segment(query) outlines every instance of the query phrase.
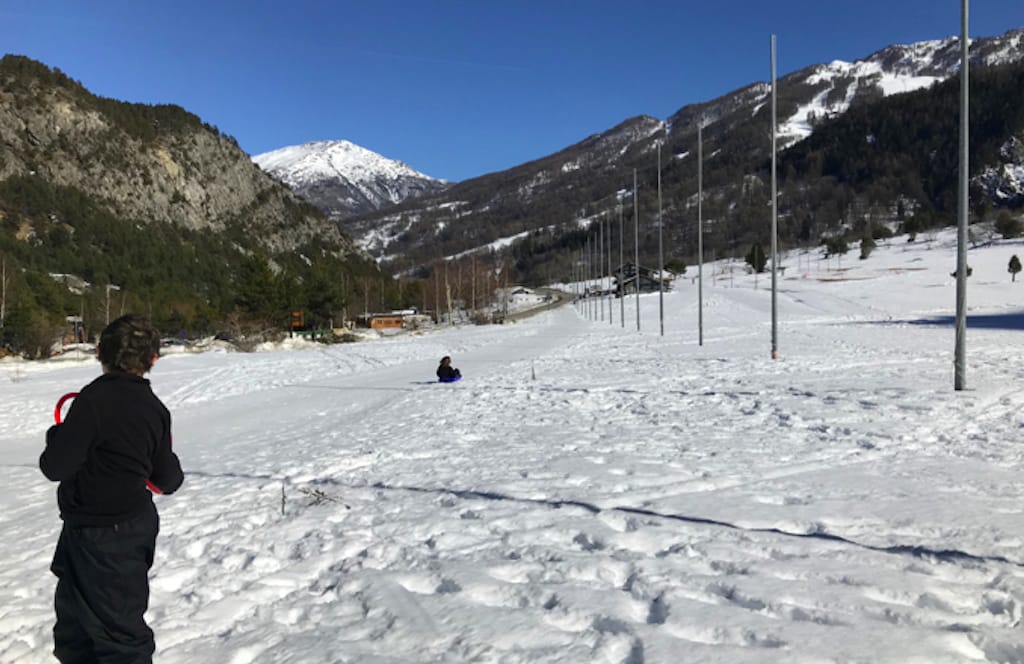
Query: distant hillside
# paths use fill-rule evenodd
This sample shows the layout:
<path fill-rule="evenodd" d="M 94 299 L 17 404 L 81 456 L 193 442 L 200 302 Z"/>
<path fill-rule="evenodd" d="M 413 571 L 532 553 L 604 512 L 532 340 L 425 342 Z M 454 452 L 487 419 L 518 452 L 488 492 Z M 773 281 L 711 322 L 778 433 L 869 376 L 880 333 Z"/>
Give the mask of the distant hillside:
<path fill-rule="evenodd" d="M 369 212 L 427 194 L 433 194 L 444 190 L 448 183 L 422 174 L 401 162 L 392 160 L 347 141 L 318 141 L 283 148 L 254 156 L 253 160 L 264 170 L 278 178 L 333 219 L 339 221 L 357 214 Z"/>
<path fill-rule="evenodd" d="M 235 320 L 260 320 L 283 327 L 290 309 L 305 309 L 323 321 L 341 310 L 355 292 L 355 279 L 382 279 L 376 266 L 322 213 L 261 171 L 230 137 L 177 106 L 133 104 L 97 97 L 59 71 L 24 57 L 8 55 L 0 59 L 0 262 L 4 288 L 0 290 L 0 343 L 24 347 L 32 333 L 44 339 L 63 324 L 65 315 L 82 314 L 93 332 L 106 318 L 107 283 L 115 287 L 117 306 L 147 312 L 166 327 L 195 333 L 222 329 L 229 314 Z M 68 274 L 92 286 L 76 296 L 47 275 Z"/>
<path fill-rule="evenodd" d="M 839 118 L 822 123 L 809 138 L 787 151 L 781 156 L 782 193 L 791 236 L 810 241 L 841 223 L 844 230 L 859 238 L 872 223 L 897 221 L 909 232 L 955 223 L 959 169 L 960 83 L 958 79 L 943 81 L 930 89 L 893 97 L 856 107 Z M 1024 206 L 1024 106 L 1019 103 L 1024 85 L 1024 63 L 973 69 L 970 82 L 970 194 L 975 222 L 987 219 L 996 208 L 1015 209 Z M 829 211 L 834 215 L 832 224 L 822 211 Z"/>
<path fill-rule="evenodd" d="M 754 241 L 768 241 L 770 181 L 770 85 L 755 83 L 708 102 L 684 107 L 665 122 L 640 116 L 559 152 L 509 170 L 458 183 L 444 192 L 350 220 L 347 227 L 355 239 L 391 271 L 424 273 L 440 258 L 475 254 L 490 261 L 510 260 L 516 280 L 539 284 L 554 274 L 566 278 L 586 235 L 580 229 L 603 215 L 617 221 L 620 202 L 627 220 L 632 220 L 632 172 L 638 170 L 641 261 L 656 261 L 658 242 L 658 144 L 662 145 L 662 193 L 666 258 L 692 264 L 696 250 L 698 124 L 703 125 L 703 211 L 708 231 L 705 241 L 709 255 L 743 254 Z M 956 160 L 955 133 L 948 130 L 950 77 L 957 75 L 959 41 L 953 38 L 885 48 L 859 61 L 818 65 L 783 76 L 778 82 L 779 148 L 793 150 L 780 156 L 782 240 L 786 245 L 816 242 L 823 234 L 856 233 L 868 216 L 899 224 L 898 212 L 915 214 L 921 223 L 943 223 L 949 219 L 949 165 Z M 990 120 L 976 126 L 971 167 L 977 194 L 985 193 L 990 209 L 1019 207 L 1023 165 L 1019 146 L 1024 137 L 1016 118 L 1021 92 L 1012 83 L 1024 60 L 1024 29 L 997 37 L 972 40 L 971 58 L 978 98 L 971 115 Z M 901 149 L 894 141 L 869 143 L 878 155 L 857 180 L 846 177 L 859 158 L 850 140 L 868 150 L 869 134 L 860 133 L 868 119 L 944 153 L 900 158 L 901 187 L 870 187 L 889 151 Z M 815 168 L 807 151 L 829 156 L 823 170 Z M 937 127 L 943 136 L 922 137 L 914 127 Z M 821 143 L 801 143 L 830 126 Z M 905 102 L 919 107 L 897 118 Z M 913 96 L 917 102 L 896 101 Z"/>

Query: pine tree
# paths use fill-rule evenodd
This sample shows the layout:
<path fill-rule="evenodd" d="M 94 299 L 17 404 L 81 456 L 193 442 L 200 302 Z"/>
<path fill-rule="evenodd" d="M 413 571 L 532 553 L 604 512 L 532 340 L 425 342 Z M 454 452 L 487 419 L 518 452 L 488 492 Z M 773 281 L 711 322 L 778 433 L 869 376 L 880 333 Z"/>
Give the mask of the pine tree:
<path fill-rule="evenodd" d="M 995 224 L 995 230 L 1001 234 L 1004 238 L 1009 239 L 1014 238 L 1020 235 L 1022 231 L 1022 225 L 1019 219 L 1012 216 L 1010 212 L 1006 210 L 1002 210 L 997 217 Z"/>
<path fill-rule="evenodd" d="M 760 273 L 764 272 L 767 260 L 763 249 L 760 243 L 756 242 L 752 246 L 745 258 L 746 262 L 751 266 L 756 273 Z"/>
<path fill-rule="evenodd" d="M 1016 282 L 1015 281 L 1016 274 L 1020 272 L 1022 268 L 1021 262 L 1017 255 L 1013 255 L 1009 261 L 1008 270 L 1011 273 L 1012 281 Z"/>
<path fill-rule="evenodd" d="M 870 235 L 866 235 L 861 241 L 860 250 L 860 259 L 862 260 L 867 259 L 870 254 L 876 246 L 876 243 Z"/>

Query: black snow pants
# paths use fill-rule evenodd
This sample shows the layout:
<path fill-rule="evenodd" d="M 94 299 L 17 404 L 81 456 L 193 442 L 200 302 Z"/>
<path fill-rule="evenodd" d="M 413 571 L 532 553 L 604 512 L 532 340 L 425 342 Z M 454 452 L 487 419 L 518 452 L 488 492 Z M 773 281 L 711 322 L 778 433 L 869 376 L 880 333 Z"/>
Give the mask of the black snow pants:
<path fill-rule="evenodd" d="M 64 524 L 51 567 L 58 580 L 55 596 L 56 622 L 54 629 L 54 655 L 64 664 L 150 664 L 155 647 L 153 633 L 144 620 L 149 598 L 148 572 L 153 563 L 159 518 L 154 505 L 150 505 L 143 513 L 117 525 L 101 527 L 74 527 Z"/>

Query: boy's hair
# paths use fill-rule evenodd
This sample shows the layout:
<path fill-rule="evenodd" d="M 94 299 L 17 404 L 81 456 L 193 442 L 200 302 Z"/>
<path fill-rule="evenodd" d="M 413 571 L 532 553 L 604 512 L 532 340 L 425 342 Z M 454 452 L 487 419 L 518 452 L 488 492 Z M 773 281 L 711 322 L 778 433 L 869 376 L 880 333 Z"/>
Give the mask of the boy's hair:
<path fill-rule="evenodd" d="M 98 353 L 98 357 L 104 368 L 117 370 L 138 375 L 148 372 L 152 366 L 154 356 L 158 355 L 160 346 L 160 334 L 148 319 L 137 315 L 128 314 L 109 323 L 101 332 Z"/>

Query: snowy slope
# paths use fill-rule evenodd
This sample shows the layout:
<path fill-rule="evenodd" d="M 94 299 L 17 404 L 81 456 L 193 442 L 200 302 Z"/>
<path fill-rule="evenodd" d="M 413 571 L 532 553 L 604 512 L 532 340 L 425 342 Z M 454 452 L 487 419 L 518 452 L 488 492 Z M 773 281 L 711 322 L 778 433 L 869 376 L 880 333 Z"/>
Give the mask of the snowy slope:
<path fill-rule="evenodd" d="M 665 297 L 665 337 L 658 335 L 658 295 L 641 297 L 641 332 L 635 329 L 635 299 L 592 318 L 571 306 L 515 325 L 463 328 L 306 350 L 167 356 L 154 368 L 152 384 L 174 415 L 176 448 L 186 468 L 186 483 L 178 495 L 157 498 L 162 520 L 149 614 L 162 664 L 209 662 L 350 663 L 460 662 L 649 664 L 802 662 L 943 663 L 1024 661 L 1024 573 L 1023 394 L 1024 283 L 1012 283 L 1006 270 L 1010 255 L 1024 253 L 1024 243 L 1003 241 L 969 251 L 968 392 L 952 391 L 954 253 L 949 232 L 884 243 L 865 261 L 790 253 L 779 286 L 781 360 L 771 362 L 769 282 L 725 261 L 705 266 L 705 345 L 697 345 L 697 291 L 693 267 Z M 55 400 L 97 375 L 95 361 L 0 365 L 0 533 L 0 661 L 15 664 L 50 662 L 53 579 L 47 569 L 59 528 L 54 492 L 35 466 Z M 432 370 L 449 353 L 467 378 L 455 385 L 436 385 Z"/>
<path fill-rule="evenodd" d="M 761 181 L 772 144 L 765 138 L 770 132 L 767 108 L 772 87 L 766 82 L 756 82 L 706 102 L 686 105 L 664 121 L 641 115 L 554 153 L 498 173 L 486 174 L 396 209 L 386 209 L 350 220 L 343 229 L 388 269 L 414 271 L 439 259 L 439 244 L 448 256 L 478 251 L 499 238 L 569 220 L 552 218 L 541 211 L 557 209 L 615 213 L 616 191 L 628 184 L 632 168 L 639 168 L 641 187 L 654 182 L 656 144 L 664 139 L 674 155 L 669 163 L 695 159 L 697 126 L 704 126 L 706 195 L 710 201 L 734 201 Z M 839 61 L 808 67 L 779 78 L 779 147 L 783 149 L 810 135 L 824 118 L 843 114 L 855 103 L 869 103 L 883 96 L 912 91 L 956 75 L 959 68 L 959 40 L 954 38 L 887 47 L 854 62 Z M 1024 29 L 971 40 L 972 66 L 992 66 L 1024 60 Z M 1017 206 L 1023 162 L 1019 156 L 989 164 L 973 164 L 986 172 L 983 183 L 997 203 Z M 669 219 L 687 217 L 696 213 L 678 206 L 681 200 L 695 206 L 697 185 L 695 167 L 676 165 L 666 170 L 663 184 Z M 725 225 L 746 223 L 735 206 L 717 215 Z M 655 215 L 643 215 L 639 221 L 645 233 L 652 233 Z M 764 133 L 750 133 L 751 123 L 763 123 Z M 751 178 L 736 178 L 740 169 Z"/>
<path fill-rule="evenodd" d="M 957 36 L 941 40 L 932 40 L 903 45 L 893 45 L 853 63 L 838 60 L 828 64 L 816 66 L 785 78 L 792 84 L 801 79 L 817 91 L 813 98 L 780 124 L 779 135 L 782 147 L 808 137 L 813 131 L 812 120 L 842 115 L 859 94 L 880 94 L 884 96 L 908 92 L 927 87 L 957 74 L 960 66 L 960 41 Z M 995 66 L 1024 60 L 1024 30 L 1016 30 L 1000 37 L 971 40 L 971 58 L 974 65 Z"/>
<path fill-rule="evenodd" d="M 443 189 L 446 183 L 418 172 L 400 161 L 392 160 L 347 141 L 313 141 L 296 146 L 291 146 L 254 156 L 253 161 L 266 171 L 274 175 L 330 215 L 351 215 L 399 203 L 407 199 Z"/>

